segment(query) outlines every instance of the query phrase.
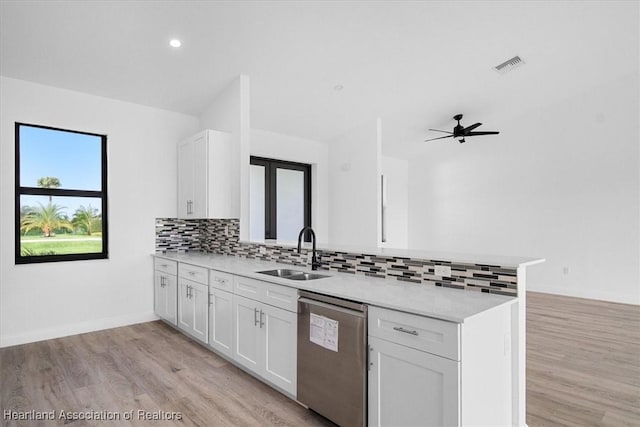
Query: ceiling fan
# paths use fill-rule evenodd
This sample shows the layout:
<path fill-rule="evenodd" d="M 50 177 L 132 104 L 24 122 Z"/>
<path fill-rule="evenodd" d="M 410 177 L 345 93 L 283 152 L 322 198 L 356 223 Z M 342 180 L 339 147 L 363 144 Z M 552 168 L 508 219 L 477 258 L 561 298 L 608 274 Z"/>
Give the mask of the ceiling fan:
<path fill-rule="evenodd" d="M 450 135 L 425 140 L 425 142 L 441 139 L 452 137 L 453 138 L 460 138 L 459 140 L 460 144 L 465 142 L 465 137 L 472 136 L 486 135 L 490 135 L 499 134 L 499 131 L 472 131 L 483 124 L 481 123 L 476 123 L 467 127 L 462 126 L 459 121 L 463 118 L 463 114 L 457 114 L 452 118 L 458 122 L 456 126 L 453 128 L 453 132 L 445 131 L 434 129 L 430 129 L 428 130 L 433 131 L 447 133 Z"/>

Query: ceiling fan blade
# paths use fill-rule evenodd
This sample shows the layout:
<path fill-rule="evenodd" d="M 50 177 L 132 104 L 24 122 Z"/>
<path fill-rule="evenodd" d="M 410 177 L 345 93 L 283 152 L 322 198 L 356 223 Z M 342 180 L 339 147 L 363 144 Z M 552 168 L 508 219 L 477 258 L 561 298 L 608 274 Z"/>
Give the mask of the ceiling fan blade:
<path fill-rule="evenodd" d="M 471 136 L 488 135 L 492 135 L 499 134 L 499 131 L 480 131 L 478 132 L 473 132 L 465 133 L 465 136 Z"/>
<path fill-rule="evenodd" d="M 452 132 L 440 130 L 434 129 L 429 129 L 429 131 L 433 131 L 440 132 L 444 133 L 453 134 Z"/>
<path fill-rule="evenodd" d="M 476 128 L 482 125 L 482 123 L 476 123 L 474 124 L 469 126 L 463 129 L 465 130 L 462 130 L 466 133 L 471 131 Z"/>
<path fill-rule="evenodd" d="M 430 141 L 442 139 L 446 138 L 453 137 L 453 135 L 449 135 L 445 136 L 436 138 L 429 139 L 424 141 L 424 142 L 428 142 Z"/>

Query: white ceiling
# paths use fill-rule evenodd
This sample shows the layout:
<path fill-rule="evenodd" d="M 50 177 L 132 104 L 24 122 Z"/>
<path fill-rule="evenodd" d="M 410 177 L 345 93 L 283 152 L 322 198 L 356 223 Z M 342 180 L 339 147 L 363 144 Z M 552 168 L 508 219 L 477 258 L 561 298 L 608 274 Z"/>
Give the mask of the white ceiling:
<path fill-rule="evenodd" d="M 450 129 L 453 113 L 465 113 L 463 123 L 484 122 L 482 130 L 499 129 L 502 120 L 638 70 L 638 1 L 603 1 L 544 1 L 309 2 L 103 1 L 2 1 L 0 12 L 0 75 L 17 78 L 198 116 L 221 89 L 241 72 L 251 77 L 251 126 L 327 142 L 353 127 L 379 116 L 383 118 L 385 152 L 392 154 L 434 135 L 427 128 Z M 517 54 L 527 62 L 524 66 L 502 76 L 491 68 Z M 178 50 L 168 47 L 169 38 L 180 38 L 184 46 Z M 332 90 L 337 83 L 345 87 L 340 92 Z"/>

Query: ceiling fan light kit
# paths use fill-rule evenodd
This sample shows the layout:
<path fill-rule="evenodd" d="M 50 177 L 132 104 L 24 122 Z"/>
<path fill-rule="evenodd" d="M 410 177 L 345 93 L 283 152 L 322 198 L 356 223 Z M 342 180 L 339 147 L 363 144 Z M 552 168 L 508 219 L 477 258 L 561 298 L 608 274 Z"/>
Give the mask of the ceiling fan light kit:
<path fill-rule="evenodd" d="M 470 136 L 491 135 L 499 134 L 499 131 L 473 131 L 477 128 L 483 124 L 481 123 L 476 123 L 469 126 L 465 127 L 460 124 L 460 120 L 463 118 L 463 114 L 457 114 L 452 118 L 457 121 L 457 125 L 453 128 L 453 132 L 446 131 L 435 129 L 429 129 L 430 131 L 434 131 L 438 132 L 447 133 L 448 135 L 440 137 L 425 140 L 425 142 L 442 139 L 449 138 L 461 138 L 457 141 L 460 143 L 464 143 L 466 142 L 465 138 Z"/>

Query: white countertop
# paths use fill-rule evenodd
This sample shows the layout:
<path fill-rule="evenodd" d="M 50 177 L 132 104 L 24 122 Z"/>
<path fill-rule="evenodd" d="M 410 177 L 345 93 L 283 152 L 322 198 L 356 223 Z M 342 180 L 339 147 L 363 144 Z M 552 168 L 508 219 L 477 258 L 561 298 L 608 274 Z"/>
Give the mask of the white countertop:
<path fill-rule="evenodd" d="M 375 278 L 359 275 L 322 270 L 315 272 L 329 277 L 307 281 L 297 281 L 260 274 L 259 271 L 281 268 L 293 269 L 310 272 L 310 269 L 292 265 L 224 255 L 197 253 L 155 253 L 155 257 L 172 260 L 291 287 L 362 302 L 367 304 L 460 323 L 477 314 L 504 304 L 516 303 L 517 298 L 499 295 L 439 287 L 427 284 L 419 284 L 388 279 Z"/>
<path fill-rule="evenodd" d="M 453 263 L 476 264 L 515 268 L 520 267 L 529 266 L 545 262 L 545 259 L 540 257 L 527 257 L 500 255 L 482 254 L 474 254 L 426 250 L 422 250 L 395 248 L 367 248 L 354 246 L 340 245 L 333 245 L 318 243 L 317 250 L 322 250 L 336 252 L 358 253 L 381 256 L 397 257 L 444 261 L 448 261 Z M 262 241 L 240 241 L 240 243 L 255 244 L 270 246 L 278 246 L 290 248 L 297 248 L 297 242 L 269 240 Z M 311 243 L 305 242 L 302 247 L 307 249 L 311 249 Z"/>

